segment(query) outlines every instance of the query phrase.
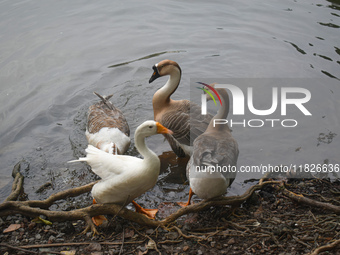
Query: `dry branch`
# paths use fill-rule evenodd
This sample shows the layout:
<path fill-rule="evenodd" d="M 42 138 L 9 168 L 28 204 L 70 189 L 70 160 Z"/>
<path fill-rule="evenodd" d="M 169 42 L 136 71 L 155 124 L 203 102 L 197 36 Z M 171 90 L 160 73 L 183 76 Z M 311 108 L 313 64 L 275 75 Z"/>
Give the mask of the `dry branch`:
<path fill-rule="evenodd" d="M 328 251 L 338 248 L 340 249 L 340 240 L 337 240 L 335 241 L 330 244 L 329 244 L 319 247 L 313 251 L 310 255 L 316 255 L 322 252 Z"/>
<path fill-rule="evenodd" d="M 15 201 L 19 197 L 20 193 L 22 190 L 24 177 L 23 176 L 20 172 L 21 163 L 19 161 L 14 167 L 12 173 L 12 175 L 14 179 L 12 186 L 12 190 L 10 195 L 7 197 L 5 201 Z"/>
<path fill-rule="evenodd" d="M 83 208 L 70 211 L 52 211 L 47 209 L 56 201 L 78 196 L 84 193 L 90 192 L 95 182 L 79 187 L 70 189 L 53 194 L 45 200 L 18 201 L 14 201 L 18 196 L 23 184 L 23 178 L 20 172 L 20 162 L 14 167 L 13 174 L 14 180 L 12 192 L 5 202 L 0 205 L 0 216 L 5 216 L 18 213 L 26 216 L 33 217 L 44 215 L 52 221 L 65 221 L 82 220 L 86 222 L 86 227 L 84 232 L 90 230 L 95 233 L 97 233 L 96 229 L 91 220 L 91 217 L 104 214 L 109 215 L 117 215 L 141 225 L 153 227 L 165 226 L 175 221 L 180 217 L 187 214 L 201 211 L 212 206 L 239 205 L 245 201 L 256 191 L 261 189 L 267 185 L 276 185 L 277 190 L 293 200 L 307 205 L 321 208 L 340 214 L 340 207 L 331 204 L 315 201 L 300 195 L 298 195 L 286 189 L 282 181 L 265 181 L 261 180 L 260 183 L 251 187 L 243 194 L 239 196 L 221 197 L 209 200 L 204 200 L 200 202 L 180 209 L 163 220 L 152 220 L 142 215 L 115 204 L 96 204 Z"/>
<path fill-rule="evenodd" d="M 285 185 L 282 185 L 280 186 L 284 188 L 282 189 L 281 190 L 282 194 L 288 197 L 294 201 L 298 203 L 301 203 L 308 206 L 315 207 L 336 213 L 336 214 L 340 214 L 340 206 L 337 206 L 329 203 L 321 202 L 314 200 L 308 198 L 302 195 L 295 194 L 295 193 L 290 191 L 283 186 Z"/>
<path fill-rule="evenodd" d="M 282 182 L 268 181 L 253 186 L 246 191 L 242 196 L 222 197 L 218 199 L 210 200 L 204 200 L 199 203 L 182 208 L 161 221 L 152 220 L 140 214 L 121 207 L 120 205 L 110 204 L 96 204 L 80 209 L 69 211 L 52 211 L 47 209 L 56 201 L 70 197 L 74 197 L 90 191 L 96 182 L 91 183 L 80 187 L 70 189 L 53 194 L 45 200 L 17 201 L 8 201 L 8 198 L 5 203 L 0 204 L 0 216 L 5 216 L 18 213 L 26 216 L 33 217 L 44 215 L 52 221 L 61 221 L 84 220 L 86 224 L 85 232 L 89 230 L 95 233 L 97 233 L 96 229 L 91 220 L 91 217 L 104 214 L 111 215 L 117 215 L 134 222 L 151 227 L 164 226 L 174 221 L 184 215 L 189 213 L 198 212 L 215 205 L 239 205 L 250 197 L 252 193 L 266 185 L 271 184 L 278 184 Z M 16 193 L 18 189 L 22 187 L 22 182 L 16 184 L 10 196 L 12 198 L 16 197 L 12 194 Z M 16 164 L 17 171 L 16 175 L 20 174 L 20 163 L 18 167 Z"/>

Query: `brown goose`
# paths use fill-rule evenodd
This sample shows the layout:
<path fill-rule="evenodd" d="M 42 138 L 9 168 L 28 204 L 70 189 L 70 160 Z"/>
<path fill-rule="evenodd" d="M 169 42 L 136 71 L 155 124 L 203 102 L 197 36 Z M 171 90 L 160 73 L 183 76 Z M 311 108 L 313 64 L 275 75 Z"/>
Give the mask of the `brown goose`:
<path fill-rule="evenodd" d="M 153 99 L 154 120 L 159 122 L 166 127 L 173 131 L 173 135 L 166 134 L 164 135 L 171 147 L 178 157 L 190 156 L 192 153 L 192 146 L 190 143 L 190 137 L 192 142 L 201 134 L 205 131 L 213 115 L 201 115 L 201 107 L 198 105 L 188 100 L 173 100 L 170 98 L 177 88 L 181 79 L 181 69 L 176 62 L 169 60 L 164 60 L 153 66 L 154 72 L 149 81 L 149 84 L 160 77 L 169 75 L 170 76 L 165 85 L 154 94 Z M 195 118 L 190 119 L 190 111 Z"/>
<path fill-rule="evenodd" d="M 221 97 L 222 104 L 217 113 L 211 121 L 206 131 L 195 140 L 193 146 L 193 153 L 187 165 L 187 177 L 190 183 L 189 201 L 185 204 L 179 203 L 184 206 L 189 205 L 192 195 L 195 194 L 203 199 L 209 199 L 223 195 L 234 180 L 236 176 L 236 165 L 239 153 L 237 141 L 232 136 L 228 125 L 217 124 L 214 128 L 214 119 L 226 119 L 229 111 L 229 99 L 227 91 L 224 89 L 215 89 Z M 228 168 L 233 170 L 228 172 Z M 210 90 L 206 86 L 205 89 Z M 209 96 L 207 100 L 211 99 Z M 220 170 L 216 167 L 219 166 Z"/>
<path fill-rule="evenodd" d="M 122 155 L 126 152 L 130 145 L 130 132 L 128 124 L 122 112 L 112 104 L 109 100 L 113 95 L 106 96 L 102 96 L 95 92 L 93 93 L 101 99 L 101 101 L 95 104 L 90 106 L 88 111 L 87 118 L 86 136 L 88 143 L 106 152 L 113 154 L 118 154 Z"/>

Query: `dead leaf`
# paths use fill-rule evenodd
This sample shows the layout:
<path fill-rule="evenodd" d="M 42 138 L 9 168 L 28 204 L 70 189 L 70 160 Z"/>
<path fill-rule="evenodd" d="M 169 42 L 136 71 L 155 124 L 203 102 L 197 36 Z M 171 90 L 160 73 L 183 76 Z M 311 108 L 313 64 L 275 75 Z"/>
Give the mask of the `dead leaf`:
<path fill-rule="evenodd" d="M 76 250 L 72 250 L 70 251 L 61 251 L 60 253 L 64 255 L 75 255 L 76 254 Z"/>
<path fill-rule="evenodd" d="M 11 224 L 9 227 L 4 230 L 3 229 L 3 233 L 13 232 L 14 231 L 20 228 L 21 226 L 21 224 Z"/>
<path fill-rule="evenodd" d="M 35 218 L 31 221 L 38 223 L 44 223 L 46 225 L 52 225 L 52 222 L 51 222 L 47 220 L 45 220 L 40 217 L 37 217 Z"/>
<path fill-rule="evenodd" d="M 155 241 L 151 240 L 150 239 L 146 247 L 148 249 L 157 250 L 157 247 Z"/>

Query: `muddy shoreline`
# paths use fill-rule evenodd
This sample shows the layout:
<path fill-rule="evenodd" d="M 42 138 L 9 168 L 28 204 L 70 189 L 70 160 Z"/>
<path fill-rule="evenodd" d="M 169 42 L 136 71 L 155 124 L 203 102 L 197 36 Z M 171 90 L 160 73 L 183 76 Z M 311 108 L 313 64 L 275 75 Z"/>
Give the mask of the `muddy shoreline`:
<path fill-rule="evenodd" d="M 17 214 L 1 217 L 0 222 L 0 235 L 1 245 L 0 250 L 2 254 L 113 254 L 293 254 L 308 254 L 320 247 L 340 239 L 340 215 L 317 208 L 296 203 L 269 185 L 256 192 L 244 203 L 240 207 L 234 208 L 227 206 L 215 206 L 203 211 L 182 216 L 175 222 L 163 228 L 153 228 L 142 226 L 119 217 L 110 220 L 108 224 L 98 228 L 100 235 L 93 236 L 91 232 L 81 234 L 85 227 L 84 221 L 52 222 L 51 226 L 43 222 L 35 222 L 30 218 Z M 291 192 L 311 198 L 316 201 L 326 202 L 339 206 L 340 180 L 332 181 L 324 179 L 315 179 L 305 180 L 297 179 L 287 181 L 287 186 Z M 176 210 L 176 205 L 169 202 L 158 207 L 165 217 L 166 211 Z M 322 254 L 340 254 L 340 246 L 331 249 L 331 253 L 319 253 Z M 13 224 L 17 224 L 18 229 L 5 233 L 3 232 Z"/>

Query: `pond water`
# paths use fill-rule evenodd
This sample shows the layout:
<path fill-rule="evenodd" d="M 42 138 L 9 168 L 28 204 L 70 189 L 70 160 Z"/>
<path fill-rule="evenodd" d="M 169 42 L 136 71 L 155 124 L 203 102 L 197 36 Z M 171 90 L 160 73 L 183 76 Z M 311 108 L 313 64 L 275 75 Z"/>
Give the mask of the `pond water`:
<path fill-rule="evenodd" d="M 0 170 L 0 198 L 1 202 L 10 193 L 12 182 L 11 171 L 17 162 L 23 160 L 28 168 L 21 170 L 25 177 L 24 191 L 29 199 L 42 199 L 55 192 L 94 181 L 96 177 L 84 163 L 71 165 L 66 162 L 83 155 L 87 144 L 84 133 L 87 107 L 97 101 L 93 91 L 106 95 L 114 93 L 112 102 L 124 112 L 133 135 L 137 126 L 145 120 L 153 118 L 152 99 L 154 92 L 164 84 L 167 78 L 161 78 L 152 83 L 148 83 L 154 64 L 164 59 L 170 59 L 179 63 L 183 72 L 181 84 L 172 98 L 177 99 L 190 98 L 189 85 L 192 78 L 209 78 L 212 83 L 214 78 L 241 78 L 245 79 L 270 78 L 324 78 L 325 83 L 311 83 L 313 121 L 321 122 L 316 128 L 302 132 L 273 133 L 269 130 L 254 131 L 249 129 L 233 128 L 233 135 L 239 144 L 240 152 L 238 164 L 243 165 L 260 164 L 264 162 L 277 163 L 321 163 L 325 160 L 334 164 L 339 163 L 340 142 L 340 56 L 340 6 L 338 1 L 278 1 L 227 1 L 166 1 L 161 3 L 157 1 L 61 1 L 1 1 L 0 32 Z M 143 205 L 155 206 L 162 201 L 186 200 L 188 189 L 184 172 L 186 160 L 176 158 L 161 135 L 148 138 L 147 143 L 162 159 L 161 175 L 155 188 L 138 199 Z M 230 188 L 229 194 L 240 194 L 250 185 L 245 183 L 247 176 L 239 176 Z M 88 195 L 71 201 L 67 208 L 79 206 L 81 200 L 91 202 Z M 53 185 L 40 194 L 36 192 L 39 187 L 48 182 Z M 133 141 L 128 154 L 138 156 Z M 307 126 L 312 127 L 314 122 L 310 121 Z"/>

